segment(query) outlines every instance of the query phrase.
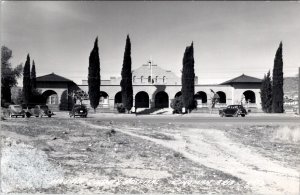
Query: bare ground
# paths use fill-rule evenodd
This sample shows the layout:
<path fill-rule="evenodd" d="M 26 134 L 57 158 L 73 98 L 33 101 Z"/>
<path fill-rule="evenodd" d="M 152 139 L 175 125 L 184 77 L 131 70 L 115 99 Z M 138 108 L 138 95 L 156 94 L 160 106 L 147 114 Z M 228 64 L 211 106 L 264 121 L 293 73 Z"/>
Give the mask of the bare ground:
<path fill-rule="evenodd" d="M 96 119 L 71 119 L 47 118 L 39 119 L 32 118 L 28 119 L 13 119 L 2 121 L 2 136 L 1 186 L 2 192 L 83 193 L 201 193 L 223 193 L 238 194 L 245 193 L 278 194 L 286 193 L 295 194 L 299 192 L 299 141 L 279 140 L 274 136 L 277 126 L 231 126 L 203 125 L 198 127 L 164 123 L 145 123 L 127 122 L 117 123 Z"/>

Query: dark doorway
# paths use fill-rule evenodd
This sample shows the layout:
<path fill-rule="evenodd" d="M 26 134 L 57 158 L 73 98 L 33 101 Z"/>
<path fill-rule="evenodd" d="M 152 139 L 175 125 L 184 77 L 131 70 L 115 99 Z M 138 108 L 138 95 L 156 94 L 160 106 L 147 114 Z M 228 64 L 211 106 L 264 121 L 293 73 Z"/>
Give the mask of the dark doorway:
<path fill-rule="evenodd" d="M 135 97 L 135 107 L 138 108 L 149 108 L 149 96 L 146 92 L 142 91 L 141 91 L 137 93 Z"/>
<path fill-rule="evenodd" d="M 218 91 L 217 94 L 219 95 L 220 99 L 219 98 L 219 103 L 226 103 L 226 94 L 224 92 L 220 91 Z"/>
<path fill-rule="evenodd" d="M 202 100 L 202 103 L 207 103 L 207 96 L 205 92 L 201 91 L 200 91 L 196 93 L 194 97 L 196 101 L 197 100 Z"/>
<path fill-rule="evenodd" d="M 178 97 L 180 97 L 182 94 L 182 92 L 180 91 L 175 94 L 175 98 Z"/>
<path fill-rule="evenodd" d="M 169 101 L 168 94 L 166 92 L 162 91 L 158 92 L 155 96 L 155 108 L 168 108 L 169 106 Z"/>
<path fill-rule="evenodd" d="M 120 90 L 118 93 L 116 93 L 114 101 L 115 108 L 117 105 L 118 104 L 122 103 L 122 94 Z"/>
<path fill-rule="evenodd" d="M 248 90 L 243 93 L 245 97 L 245 100 L 250 103 L 256 103 L 255 93 L 253 91 L 249 90 Z"/>

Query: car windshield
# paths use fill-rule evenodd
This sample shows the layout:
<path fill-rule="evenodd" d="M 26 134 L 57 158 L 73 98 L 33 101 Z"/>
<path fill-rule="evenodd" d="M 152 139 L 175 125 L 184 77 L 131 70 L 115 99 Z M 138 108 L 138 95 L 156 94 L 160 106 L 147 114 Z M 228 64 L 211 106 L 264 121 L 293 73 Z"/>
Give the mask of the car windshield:
<path fill-rule="evenodd" d="M 40 108 L 43 109 L 48 109 L 48 106 L 44 105 L 41 105 Z"/>

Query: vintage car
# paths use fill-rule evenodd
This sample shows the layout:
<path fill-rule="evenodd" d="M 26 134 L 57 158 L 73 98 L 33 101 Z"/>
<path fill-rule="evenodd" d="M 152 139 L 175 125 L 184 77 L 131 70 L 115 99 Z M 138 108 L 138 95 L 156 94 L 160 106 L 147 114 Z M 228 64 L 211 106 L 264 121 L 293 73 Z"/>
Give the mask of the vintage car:
<path fill-rule="evenodd" d="M 69 113 L 70 117 L 74 117 L 75 119 L 75 116 L 78 116 L 86 118 L 88 113 L 88 111 L 85 105 L 74 105 L 73 108 Z"/>
<path fill-rule="evenodd" d="M 36 105 L 32 110 L 31 114 L 36 117 L 41 117 L 46 116 L 50 117 L 55 114 L 49 109 L 47 105 Z"/>
<path fill-rule="evenodd" d="M 227 108 L 220 110 L 219 111 L 219 115 L 222 117 L 231 116 L 236 117 L 240 116 L 245 117 L 247 114 L 247 112 L 245 108 L 241 105 L 230 105 L 228 106 L 227 107 Z"/>
<path fill-rule="evenodd" d="M 25 111 L 23 110 L 21 105 L 9 105 L 8 110 L 9 117 L 13 117 L 14 115 L 15 117 L 22 116 L 24 119 L 25 115 Z"/>

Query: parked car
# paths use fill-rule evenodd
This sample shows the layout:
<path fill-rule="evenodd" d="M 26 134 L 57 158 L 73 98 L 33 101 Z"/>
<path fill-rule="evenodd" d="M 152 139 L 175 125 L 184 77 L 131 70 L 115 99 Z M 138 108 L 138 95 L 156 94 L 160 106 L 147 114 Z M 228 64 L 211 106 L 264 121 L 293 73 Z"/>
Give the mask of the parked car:
<path fill-rule="evenodd" d="M 37 105 L 33 108 L 32 113 L 32 115 L 36 117 L 41 117 L 46 116 L 50 117 L 55 114 L 49 109 L 47 105 Z"/>
<path fill-rule="evenodd" d="M 88 111 L 85 105 L 74 105 L 73 108 L 69 113 L 70 117 L 74 117 L 75 119 L 75 116 L 78 116 L 86 118 L 88 113 Z"/>
<path fill-rule="evenodd" d="M 219 109 L 219 114 L 221 117 L 228 116 L 238 117 L 239 115 L 243 117 L 245 117 L 247 114 L 247 112 L 245 108 L 241 105 L 231 105 L 227 106 L 227 108 L 220 110 Z"/>
<path fill-rule="evenodd" d="M 22 116 L 24 119 L 25 115 L 25 111 L 23 110 L 21 105 L 9 105 L 8 110 L 9 117 L 13 117 L 14 115 L 15 117 Z"/>

